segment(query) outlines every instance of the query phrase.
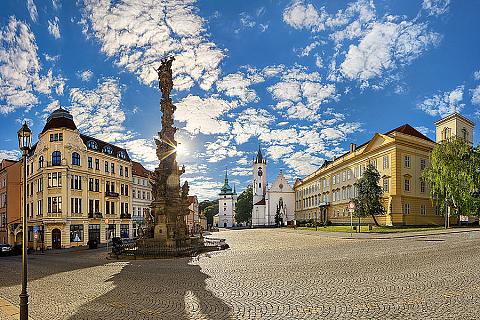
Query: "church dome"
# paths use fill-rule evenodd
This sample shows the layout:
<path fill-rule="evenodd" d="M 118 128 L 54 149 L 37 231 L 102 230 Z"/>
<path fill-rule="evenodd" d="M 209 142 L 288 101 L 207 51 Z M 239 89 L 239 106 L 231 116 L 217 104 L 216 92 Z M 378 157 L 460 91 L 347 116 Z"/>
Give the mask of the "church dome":
<path fill-rule="evenodd" d="M 68 110 L 62 109 L 64 108 L 60 108 L 54 111 L 53 111 L 51 115 L 47 118 L 47 121 L 44 128 L 43 127 L 42 133 L 46 132 L 47 130 L 61 128 L 65 128 L 73 130 L 76 130 L 77 128 L 74 121 L 73 122 L 73 117 Z"/>

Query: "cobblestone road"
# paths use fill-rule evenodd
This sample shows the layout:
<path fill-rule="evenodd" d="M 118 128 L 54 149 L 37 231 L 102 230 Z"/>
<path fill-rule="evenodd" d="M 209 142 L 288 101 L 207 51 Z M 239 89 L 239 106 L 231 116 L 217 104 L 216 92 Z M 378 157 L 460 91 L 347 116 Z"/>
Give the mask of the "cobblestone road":
<path fill-rule="evenodd" d="M 478 271 L 480 264 L 480 232 L 434 235 L 422 238 L 388 239 L 342 239 L 311 233 L 306 235 L 292 230 L 258 230 L 226 231 L 213 235 L 226 238 L 232 249 L 200 257 L 192 262 L 188 259 L 135 261 L 120 262 L 105 260 L 105 250 L 52 253 L 41 256 L 35 255 L 30 257 L 30 274 L 31 316 L 35 319 L 248 319 L 479 319 L 477 313 L 480 303 L 480 285 L 478 279 Z M 0 261 L 0 297 L 18 303 L 20 259 L 16 257 L 2 257 Z"/>

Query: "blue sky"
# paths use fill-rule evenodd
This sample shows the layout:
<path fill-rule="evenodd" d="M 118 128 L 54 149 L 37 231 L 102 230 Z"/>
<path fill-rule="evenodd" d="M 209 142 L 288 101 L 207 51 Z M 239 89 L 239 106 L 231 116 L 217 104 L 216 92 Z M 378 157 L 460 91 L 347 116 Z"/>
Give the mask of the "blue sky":
<path fill-rule="evenodd" d="M 362 143 L 370 139 L 375 132 L 385 132 L 407 122 L 430 137 L 434 137 L 434 121 L 456 109 L 478 124 L 480 116 L 480 2 L 471 0 L 353 1 L 197 1 L 193 0 L 161 1 L 146 0 L 12 1 L 0 2 L 0 158 L 18 156 L 15 133 L 23 120 L 28 120 L 35 134 L 40 132 L 49 113 L 60 106 L 72 111 L 80 131 L 128 148 L 131 157 L 152 168 L 156 165 L 153 137 L 160 129 L 159 92 L 154 70 L 163 55 L 175 55 L 174 71 L 177 136 L 180 143 L 179 162 L 186 165 L 187 172 L 184 176 L 200 198 L 215 198 L 222 183 L 224 169 L 228 167 L 231 181 L 241 190 L 251 181 L 251 161 L 260 143 L 268 160 L 267 177 L 271 183 L 281 168 L 291 182 L 313 171 L 324 161 L 347 150 L 350 142 Z M 478 126 L 475 131 L 476 145 L 480 134 Z"/>

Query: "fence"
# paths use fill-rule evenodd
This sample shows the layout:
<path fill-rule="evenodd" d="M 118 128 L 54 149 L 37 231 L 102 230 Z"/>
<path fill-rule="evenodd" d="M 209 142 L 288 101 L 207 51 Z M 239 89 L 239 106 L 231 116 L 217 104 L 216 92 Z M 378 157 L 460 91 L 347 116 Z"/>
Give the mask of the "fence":
<path fill-rule="evenodd" d="M 127 257 L 136 259 L 139 258 L 159 258 L 182 257 L 190 257 L 205 252 L 227 249 L 229 246 L 225 243 L 225 239 L 204 239 L 203 243 L 193 245 L 177 246 L 168 246 L 159 241 L 155 241 L 139 239 L 123 239 L 115 238 L 112 242 L 112 249 L 111 256 L 118 259 L 121 257 Z"/>

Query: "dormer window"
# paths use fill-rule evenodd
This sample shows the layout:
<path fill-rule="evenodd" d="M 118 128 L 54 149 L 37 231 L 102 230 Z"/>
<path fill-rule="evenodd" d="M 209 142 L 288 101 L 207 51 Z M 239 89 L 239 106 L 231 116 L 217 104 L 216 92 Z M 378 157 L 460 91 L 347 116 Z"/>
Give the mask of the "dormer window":
<path fill-rule="evenodd" d="M 123 151 L 119 151 L 117 155 L 118 157 L 118 158 L 122 159 L 126 159 L 126 153 Z"/>
<path fill-rule="evenodd" d="M 112 147 L 107 145 L 107 147 L 106 145 L 103 149 L 103 152 L 110 155 L 113 154 L 113 150 Z"/>
<path fill-rule="evenodd" d="M 87 146 L 89 149 L 96 150 L 98 149 L 98 146 L 96 142 L 92 140 L 90 141 L 88 141 Z"/>

